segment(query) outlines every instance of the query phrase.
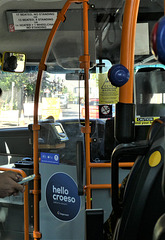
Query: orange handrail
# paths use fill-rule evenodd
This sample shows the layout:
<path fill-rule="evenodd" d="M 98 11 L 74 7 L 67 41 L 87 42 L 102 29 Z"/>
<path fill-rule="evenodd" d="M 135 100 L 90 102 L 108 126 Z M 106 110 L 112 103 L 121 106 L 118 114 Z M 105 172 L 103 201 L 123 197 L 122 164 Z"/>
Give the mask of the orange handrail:
<path fill-rule="evenodd" d="M 84 188 L 85 191 L 87 191 L 87 190 L 91 192 L 91 189 L 111 189 L 112 187 L 112 185 L 110 184 L 91 184 L 91 181 L 90 183 L 85 185 Z M 112 164 L 110 163 L 91 163 L 87 166 L 90 168 L 91 171 L 91 168 L 111 168 L 112 166 Z M 128 167 L 131 168 L 134 164 L 134 162 L 121 162 L 123 163 L 119 163 L 119 167 L 128 168 Z M 86 200 L 88 203 L 89 199 L 86 199 Z M 121 185 L 122 184 L 119 184 L 119 188 Z M 90 197 L 90 202 L 91 202 L 91 198 Z"/>
<path fill-rule="evenodd" d="M 28 184 L 25 185 L 24 198 L 24 240 L 29 240 L 29 219 L 28 204 Z M 10 168 L 0 167 L 0 171 L 11 171 L 19 173 L 21 175 L 22 175 L 23 178 L 27 176 L 25 172 L 24 171 L 20 169 L 16 169 L 15 167 L 15 169 L 11 168 L 10 170 Z"/>
<path fill-rule="evenodd" d="M 92 189 L 111 189 L 112 188 L 112 184 L 91 184 L 87 186 L 84 186 L 85 191 L 87 188 Z M 119 184 L 119 189 L 121 186 L 121 184 Z"/>
<path fill-rule="evenodd" d="M 129 70 L 130 74 L 130 78 L 126 84 L 121 87 L 120 88 L 119 98 L 119 102 L 124 103 L 133 103 L 133 88 L 134 68 L 134 55 L 135 41 L 136 27 L 137 17 L 140 1 L 141 0 L 126 0 L 125 5 L 124 15 L 122 29 L 121 47 L 120 58 L 120 63 L 126 67 Z"/>
<path fill-rule="evenodd" d="M 39 191 L 38 182 L 40 175 L 39 176 L 38 155 L 38 133 L 39 129 L 38 120 L 38 110 L 39 94 L 41 82 L 42 74 L 45 69 L 46 69 L 45 64 L 49 49 L 54 36 L 60 23 L 65 20 L 65 14 L 71 3 L 76 2 L 83 2 L 83 10 L 84 44 L 84 55 L 80 57 L 80 68 L 84 68 L 85 80 L 85 127 L 81 131 L 85 133 L 86 163 L 86 180 L 87 186 L 86 190 L 87 200 L 87 209 L 91 208 L 91 204 L 90 177 L 91 179 L 90 170 L 91 166 L 90 165 L 90 141 L 91 143 L 90 134 L 91 131 L 89 123 L 89 89 L 88 80 L 90 61 L 89 53 L 88 38 L 88 10 L 89 6 L 88 4 L 88 0 L 68 0 L 65 4 L 60 13 L 58 14 L 57 19 L 51 31 L 44 49 L 40 64 L 39 65 L 39 69 L 37 79 L 35 96 L 34 107 L 34 115 L 33 134 L 33 138 L 34 160 L 34 173 L 36 176 L 34 180 L 34 191 L 33 189 L 34 197 L 34 228 L 33 235 L 35 239 L 41 238 L 41 234 L 39 231 L 39 196 L 40 192 Z M 130 1 L 125 1 L 128 2 Z"/>
<path fill-rule="evenodd" d="M 89 164 L 90 168 L 94 167 L 92 168 L 107 168 L 107 167 L 111 168 L 112 164 L 110 163 L 91 163 Z M 119 167 L 132 167 L 134 164 L 134 162 L 121 162 L 123 163 L 119 163 Z"/>
<path fill-rule="evenodd" d="M 41 238 L 41 234 L 39 231 L 39 195 L 40 193 L 39 186 L 38 182 L 40 178 L 39 170 L 38 147 L 38 132 L 40 128 L 39 124 L 38 123 L 38 113 L 39 95 L 42 77 L 43 72 L 46 68 L 45 64 L 48 54 L 50 46 L 60 23 L 64 21 L 65 21 L 65 14 L 71 4 L 71 3 L 78 2 L 83 2 L 83 6 L 85 9 L 84 14 L 84 16 L 88 19 L 87 13 L 85 13 L 88 9 L 88 0 L 67 0 L 61 11 L 59 12 L 56 20 L 50 33 L 45 46 L 39 66 L 39 68 L 37 78 L 35 94 L 34 103 L 34 109 L 33 130 L 33 148 L 34 168 L 34 172 L 35 176 L 34 183 L 34 190 L 32 191 L 34 195 L 34 227 L 33 236 L 35 240 L 39 239 Z M 82 62 L 82 66 L 84 66 L 84 70 L 86 78 L 87 80 L 88 78 L 89 59 L 88 52 L 88 43 L 85 39 L 84 42 L 84 56 L 81 57 L 80 60 Z M 84 27 L 84 39 L 89 36 L 88 35 L 88 31 L 86 31 L 87 23 L 86 19 L 85 21 L 84 19 L 85 26 Z M 89 129 L 90 128 L 86 124 L 85 130 Z M 87 142 L 90 142 L 89 137 L 87 137 Z M 87 150 L 88 154 L 90 150 L 89 151 Z"/>

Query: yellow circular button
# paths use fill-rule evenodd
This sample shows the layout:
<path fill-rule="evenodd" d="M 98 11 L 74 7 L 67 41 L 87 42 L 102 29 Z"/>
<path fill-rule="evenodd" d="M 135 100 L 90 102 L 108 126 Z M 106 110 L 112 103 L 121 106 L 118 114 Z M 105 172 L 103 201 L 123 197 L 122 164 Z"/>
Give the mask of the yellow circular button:
<path fill-rule="evenodd" d="M 156 152 L 153 152 L 149 158 L 149 163 L 150 167 L 154 167 L 158 165 L 160 163 L 161 159 L 161 153 L 158 151 L 154 151 Z"/>

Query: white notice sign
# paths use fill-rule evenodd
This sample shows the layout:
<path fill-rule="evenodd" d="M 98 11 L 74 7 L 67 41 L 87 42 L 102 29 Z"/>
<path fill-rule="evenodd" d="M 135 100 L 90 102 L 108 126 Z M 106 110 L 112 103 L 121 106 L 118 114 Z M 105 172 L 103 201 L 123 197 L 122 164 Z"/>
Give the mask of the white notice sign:
<path fill-rule="evenodd" d="M 149 53 L 149 28 L 148 23 L 137 23 L 136 27 L 136 31 L 135 46 L 135 55 L 148 55 Z"/>
<path fill-rule="evenodd" d="M 20 13 L 12 13 L 13 17 L 13 22 L 14 26 L 13 27 L 14 31 L 21 30 L 31 30 L 48 29 L 52 29 L 54 23 L 57 17 L 57 12 L 24 12 Z"/>

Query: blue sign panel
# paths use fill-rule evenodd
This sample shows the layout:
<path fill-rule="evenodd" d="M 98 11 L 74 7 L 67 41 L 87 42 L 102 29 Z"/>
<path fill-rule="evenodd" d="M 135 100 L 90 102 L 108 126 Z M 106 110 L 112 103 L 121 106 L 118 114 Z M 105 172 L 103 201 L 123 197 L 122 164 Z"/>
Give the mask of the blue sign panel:
<path fill-rule="evenodd" d="M 78 191 L 77 186 L 74 180 L 68 175 L 64 173 L 60 172 L 51 176 L 47 184 L 46 189 L 46 198 L 47 204 L 50 210 L 54 216 L 58 219 L 67 222 L 65 221 L 70 221 L 77 217 L 78 214 L 80 210 L 80 196 L 78 196 Z"/>
<path fill-rule="evenodd" d="M 49 153 L 47 153 L 41 152 L 41 163 L 55 164 L 59 165 L 59 154 Z"/>

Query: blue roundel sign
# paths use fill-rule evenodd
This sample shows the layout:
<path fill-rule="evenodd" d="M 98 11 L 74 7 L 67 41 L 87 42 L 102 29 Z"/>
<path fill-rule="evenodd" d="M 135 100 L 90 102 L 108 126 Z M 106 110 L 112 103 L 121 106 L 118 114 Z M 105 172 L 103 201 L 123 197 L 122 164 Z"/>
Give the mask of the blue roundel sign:
<path fill-rule="evenodd" d="M 68 221 L 72 220 L 78 215 L 80 208 L 80 196 L 78 196 L 78 191 L 77 186 L 75 182 L 70 176 L 65 173 L 59 172 L 51 176 L 47 184 L 46 189 L 46 200 L 49 208 L 53 215 L 58 219 L 64 221 Z"/>

